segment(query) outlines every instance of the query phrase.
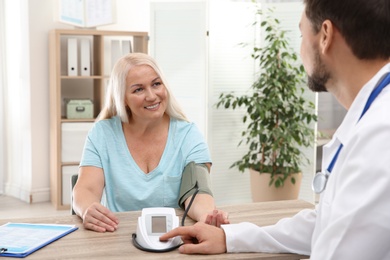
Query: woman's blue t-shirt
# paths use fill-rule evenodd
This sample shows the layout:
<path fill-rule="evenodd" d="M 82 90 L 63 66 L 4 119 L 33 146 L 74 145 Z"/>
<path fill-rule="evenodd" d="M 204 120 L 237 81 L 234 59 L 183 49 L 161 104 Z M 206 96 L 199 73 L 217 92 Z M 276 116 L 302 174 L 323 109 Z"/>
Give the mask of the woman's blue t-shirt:
<path fill-rule="evenodd" d="M 201 133 L 194 123 L 173 119 L 170 120 L 169 130 L 167 143 L 160 161 L 157 167 L 147 174 L 140 169 L 132 157 L 125 140 L 121 122 L 119 116 L 114 117 L 96 122 L 88 134 L 85 144 L 82 158 L 80 166 L 95 166 L 103 169 L 105 181 L 105 204 L 112 211 L 117 212 L 121 211 L 140 210 L 146 207 L 178 207 L 178 199 L 182 174 L 185 166 L 192 161 L 196 163 L 211 163 L 210 153 L 207 145 Z"/>

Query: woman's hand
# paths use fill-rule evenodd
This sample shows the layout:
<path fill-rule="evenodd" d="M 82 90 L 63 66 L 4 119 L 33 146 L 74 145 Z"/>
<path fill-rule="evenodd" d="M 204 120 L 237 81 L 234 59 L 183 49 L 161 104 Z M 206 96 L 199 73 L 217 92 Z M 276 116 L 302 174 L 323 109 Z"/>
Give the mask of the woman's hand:
<path fill-rule="evenodd" d="M 219 227 L 224 224 L 230 224 L 230 222 L 228 219 L 228 213 L 221 210 L 216 209 L 211 212 L 203 216 L 200 220 L 200 222 L 204 222 L 204 223 L 218 227 Z"/>
<path fill-rule="evenodd" d="M 84 228 L 98 232 L 104 232 L 108 231 L 111 232 L 115 231 L 118 227 L 119 221 L 117 217 L 109 210 L 105 207 L 99 203 L 93 203 L 86 209 L 82 217 L 83 223 Z"/>

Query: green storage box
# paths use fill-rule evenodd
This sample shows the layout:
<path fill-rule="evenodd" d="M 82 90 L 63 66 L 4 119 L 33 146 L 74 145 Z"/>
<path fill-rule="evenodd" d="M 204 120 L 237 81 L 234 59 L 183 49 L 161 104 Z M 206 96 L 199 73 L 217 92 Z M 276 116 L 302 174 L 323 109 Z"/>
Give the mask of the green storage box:
<path fill-rule="evenodd" d="M 93 103 L 90 99 L 71 99 L 66 101 L 66 115 L 68 119 L 90 119 L 94 118 L 94 114 Z"/>

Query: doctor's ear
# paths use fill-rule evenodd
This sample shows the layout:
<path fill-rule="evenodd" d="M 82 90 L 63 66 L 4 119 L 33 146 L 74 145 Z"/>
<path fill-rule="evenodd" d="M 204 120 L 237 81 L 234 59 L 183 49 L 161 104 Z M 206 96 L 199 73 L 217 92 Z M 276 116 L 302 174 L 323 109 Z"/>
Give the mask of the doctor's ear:
<path fill-rule="evenodd" d="M 322 24 L 320 31 L 320 45 L 319 43 L 321 53 L 324 54 L 328 51 L 331 46 L 332 45 L 335 31 L 336 28 L 335 28 L 333 23 L 329 20 L 325 20 Z"/>

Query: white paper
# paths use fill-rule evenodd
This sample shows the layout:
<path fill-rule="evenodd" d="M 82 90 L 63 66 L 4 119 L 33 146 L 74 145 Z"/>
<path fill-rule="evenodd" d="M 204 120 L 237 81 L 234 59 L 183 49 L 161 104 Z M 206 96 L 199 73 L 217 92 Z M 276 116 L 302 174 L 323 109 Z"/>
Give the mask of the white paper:
<path fill-rule="evenodd" d="M 84 8 L 84 1 L 76 0 L 61 0 L 60 7 L 60 21 L 83 27 L 85 25 Z"/>
<path fill-rule="evenodd" d="M 60 0 L 59 20 L 62 22 L 74 25 L 81 27 L 94 27 L 113 23 L 114 21 L 113 3 L 112 0 Z"/>
<path fill-rule="evenodd" d="M 86 27 L 93 27 L 101 25 L 113 23 L 113 15 L 112 4 L 111 0 L 86 0 Z"/>
<path fill-rule="evenodd" d="M 35 249 L 52 241 L 73 229 L 76 226 L 72 225 L 64 225 L 42 224 L 13 223 L 7 223 L 7 224 L 0 226 L 0 244 L 2 248 L 6 248 L 8 250 L 4 253 L 11 254 L 9 253 L 18 254 L 23 254 Z"/>

